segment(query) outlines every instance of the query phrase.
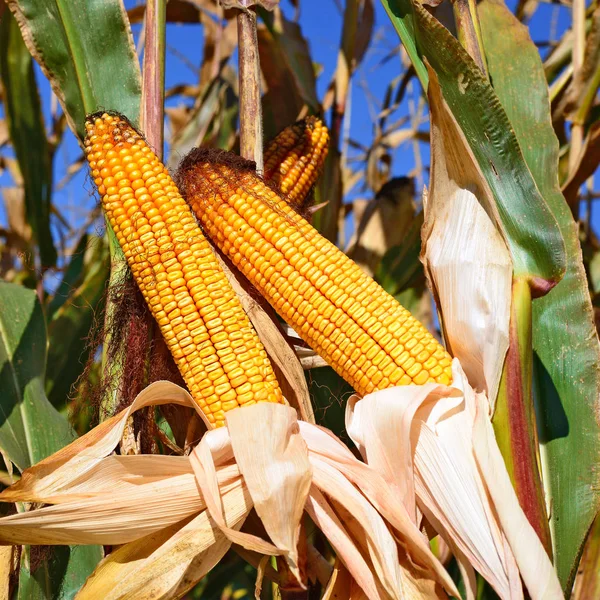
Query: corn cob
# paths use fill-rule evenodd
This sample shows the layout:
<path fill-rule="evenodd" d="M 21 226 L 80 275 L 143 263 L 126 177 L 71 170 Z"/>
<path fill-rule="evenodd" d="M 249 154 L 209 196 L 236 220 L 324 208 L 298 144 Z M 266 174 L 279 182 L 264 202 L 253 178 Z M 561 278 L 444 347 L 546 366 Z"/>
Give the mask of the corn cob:
<path fill-rule="evenodd" d="M 282 395 L 266 353 L 200 228 L 165 167 L 147 145 L 140 134 L 122 116 L 105 114 L 89 116 L 86 122 L 85 148 L 94 181 L 101 196 L 104 209 L 137 282 L 193 397 L 212 425 L 222 426 L 227 410 L 261 401 L 283 402 Z"/>
<path fill-rule="evenodd" d="M 297 210 L 302 210 L 312 187 L 315 183 L 322 168 L 328 151 L 329 136 L 327 128 L 317 117 L 310 116 L 305 119 L 285 128 L 266 146 L 264 154 L 264 178 L 278 187 L 287 201 Z"/>
<path fill-rule="evenodd" d="M 200 221 L 204 230 L 297 333 L 361 394 L 397 385 L 432 382 L 451 383 L 451 358 L 427 330 L 402 306 L 334 245 L 321 236 L 270 187 L 255 174 L 252 164 L 223 152 L 198 148 L 184 159 L 177 176 L 181 191 Z"/>

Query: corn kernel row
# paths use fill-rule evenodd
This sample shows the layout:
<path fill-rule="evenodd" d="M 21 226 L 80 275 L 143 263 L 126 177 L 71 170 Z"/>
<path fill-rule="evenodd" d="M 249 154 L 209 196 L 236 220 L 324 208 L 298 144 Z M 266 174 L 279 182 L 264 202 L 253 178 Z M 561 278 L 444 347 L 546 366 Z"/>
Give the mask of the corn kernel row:
<path fill-rule="evenodd" d="M 249 166 L 226 153 L 207 149 L 196 149 L 182 162 L 177 175 L 180 188 L 206 232 L 220 249 L 306 342 L 361 394 L 397 385 L 426 383 L 432 381 L 447 384 L 451 382 L 451 358 L 430 333 L 405 309 L 339 249 L 321 236 L 271 187 L 261 180 Z"/>
<path fill-rule="evenodd" d="M 287 127 L 274 138 L 266 147 L 264 153 L 264 178 L 277 186 L 288 202 L 297 210 L 303 209 L 308 196 L 320 173 L 328 153 L 329 136 L 327 128 L 317 117 L 310 116 Z"/>

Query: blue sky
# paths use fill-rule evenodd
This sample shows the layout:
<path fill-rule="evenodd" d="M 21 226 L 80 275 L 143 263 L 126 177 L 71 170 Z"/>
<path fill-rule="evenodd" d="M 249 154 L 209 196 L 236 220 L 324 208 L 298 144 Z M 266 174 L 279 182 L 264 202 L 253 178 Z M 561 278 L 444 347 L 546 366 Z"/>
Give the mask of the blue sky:
<path fill-rule="evenodd" d="M 346 126 L 352 139 L 369 146 L 373 137 L 372 110 L 377 110 L 389 82 L 401 72 L 400 59 L 396 56 L 382 64 L 382 59 L 399 44 L 399 40 L 380 3 L 375 1 L 375 25 L 371 47 L 353 78 Z M 318 91 L 321 98 L 334 73 L 341 34 L 342 16 L 340 8 L 334 0 L 300 0 L 300 24 L 310 46 L 314 62 L 320 65 L 321 73 L 318 79 Z M 202 29 L 200 25 L 168 24 L 167 29 L 167 51 L 166 88 L 182 83 L 195 83 L 198 79 L 194 68 L 198 69 L 202 60 Z M 90 183 L 85 181 L 85 173 L 81 172 L 66 187 L 55 192 L 55 201 L 60 210 L 64 211 L 71 221 L 80 222 L 95 202 Z M 555 40 L 570 24 L 570 11 L 566 6 L 541 3 L 530 25 L 533 40 L 547 39 L 549 30 L 553 28 Z M 55 184 L 63 179 L 68 165 L 80 155 L 80 150 L 73 136 L 69 133 L 55 159 Z M 412 143 L 407 143 L 399 147 L 393 154 L 392 175 L 396 176 L 409 174 L 415 165 Z M 49 85 L 38 68 L 37 73 L 45 114 L 49 120 L 51 102 Z M 395 118 L 407 113 L 408 102 L 417 102 L 420 93 L 419 84 L 415 80 Z M 283 0 L 282 5 L 285 14 L 291 18 L 295 11 L 289 0 Z M 424 160 L 428 164 L 428 144 L 419 144 Z M 10 182 L 5 173 L 0 178 L 0 186 Z M 126 5 L 129 9 L 138 3 L 134 0 L 127 0 Z M 2 205 L 0 201 L 0 223 L 5 222 Z M 134 26 L 134 34 L 136 41 L 141 26 Z M 168 102 L 175 106 L 182 98 L 174 98 Z M 351 196 L 361 195 L 359 188 Z M 429 129 L 426 122 L 421 129 Z M 517 0 L 512 0 L 509 5 L 515 4 Z"/>

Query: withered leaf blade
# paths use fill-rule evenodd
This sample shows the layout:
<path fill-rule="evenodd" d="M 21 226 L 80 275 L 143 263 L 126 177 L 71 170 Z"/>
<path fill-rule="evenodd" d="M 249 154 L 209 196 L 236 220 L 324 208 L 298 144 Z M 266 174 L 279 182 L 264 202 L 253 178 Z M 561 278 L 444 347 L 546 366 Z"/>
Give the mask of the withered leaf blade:
<path fill-rule="evenodd" d="M 279 0 L 220 0 L 221 5 L 226 9 L 235 8 L 243 11 L 248 9 L 253 6 L 260 6 L 268 11 L 272 11 L 279 4 Z"/>

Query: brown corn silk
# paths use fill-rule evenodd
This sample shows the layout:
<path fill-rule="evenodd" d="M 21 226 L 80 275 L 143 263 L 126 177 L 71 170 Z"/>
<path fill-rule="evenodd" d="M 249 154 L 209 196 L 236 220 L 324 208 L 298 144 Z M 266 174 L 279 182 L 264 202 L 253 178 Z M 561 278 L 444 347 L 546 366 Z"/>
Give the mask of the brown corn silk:
<path fill-rule="evenodd" d="M 310 192 L 316 181 L 322 169 L 328 151 L 329 135 L 327 127 L 316 117 L 310 116 L 285 128 L 264 149 L 264 178 L 280 190 L 284 197 L 295 209 L 300 211 L 304 208 Z"/>
<path fill-rule="evenodd" d="M 283 397 L 265 350 L 251 325 L 204 235 L 165 167 L 130 123 L 120 115 L 103 113 L 89 116 L 86 121 L 85 152 L 108 219 L 122 248 L 135 279 L 156 321 L 194 400 L 212 425 L 222 426 L 228 410 L 262 401 L 283 402 Z"/>
<path fill-rule="evenodd" d="M 177 175 L 180 189 L 207 233 L 221 250 L 307 343 L 361 394 L 399 385 L 433 382 L 448 384 L 452 381 L 450 356 L 425 327 L 333 244 L 324 238 L 271 187 L 256 175 L 253 164 L 229 153 L 207 149 L 195 149 L 183 160 Z"/>

